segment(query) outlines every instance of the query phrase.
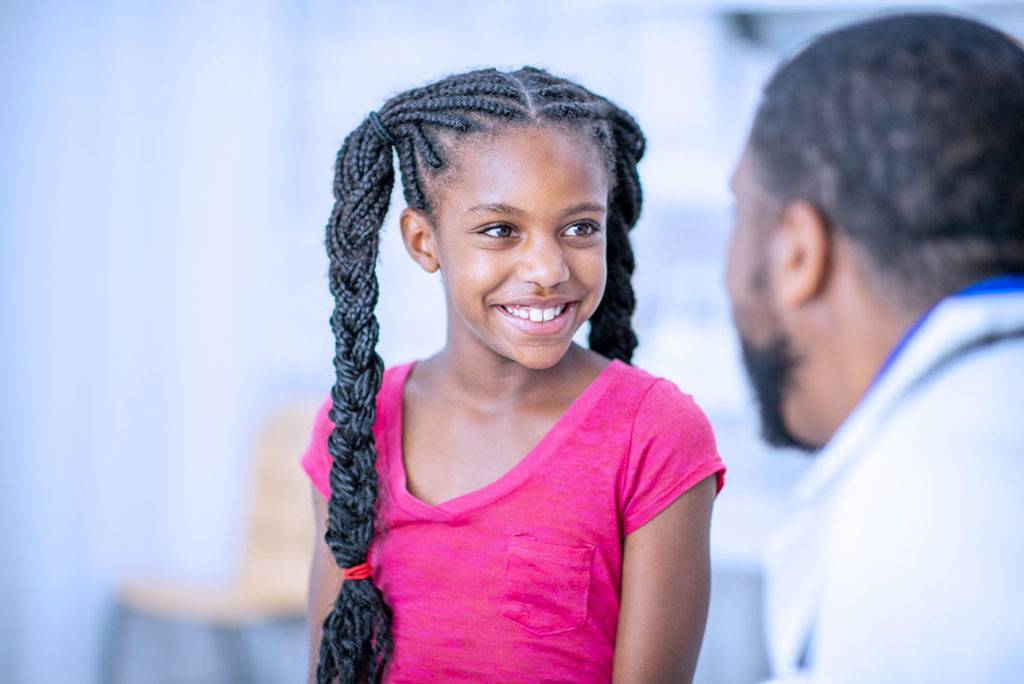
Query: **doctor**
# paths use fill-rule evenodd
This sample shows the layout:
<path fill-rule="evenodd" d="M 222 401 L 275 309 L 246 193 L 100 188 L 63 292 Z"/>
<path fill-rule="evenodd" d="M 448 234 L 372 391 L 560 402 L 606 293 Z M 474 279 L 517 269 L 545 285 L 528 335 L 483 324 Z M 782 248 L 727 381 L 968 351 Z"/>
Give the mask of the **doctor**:
<path fill-rule="evenodd" d="M 1024 682 L 1024 52 L 1009 37 L 978 23 L 948 16 L 917 14 L 876 19 L 823 35 L 777 71 L 765 88 L 747 146 L 732 180 L 737 212 L 726 277 L 745 362 L 761 411 L 763 434 L 771 444 L 821 451 L 797 492 L 796 515 L 772 544 L 766 568 L 769 647 L 778 678 L 819 682 Z"/>

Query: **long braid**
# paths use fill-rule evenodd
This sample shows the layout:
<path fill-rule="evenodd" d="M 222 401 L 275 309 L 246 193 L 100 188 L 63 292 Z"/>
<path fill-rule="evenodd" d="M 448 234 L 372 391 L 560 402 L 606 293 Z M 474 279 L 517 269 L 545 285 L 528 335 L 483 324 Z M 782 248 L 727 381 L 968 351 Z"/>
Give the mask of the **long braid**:
<path fill-rule="evenodd" d="M 332 458 L 326 540 L 339 567 L 353 567 L 366 561 L 375 526 L 377 489 L 376 458 L 372 429 L 375 418 L 375 397 L 382 380 L 383 364 L 376 352 L 379 331 L 375 311 L 379 290 L 375 270 L 378 253 L 380 228 L 387 210 L 394 179 L 390 148 L 365 123 L 348 136 L 338 155 L 334 187 L 335 205 L 327 230 L 327 249 L 330 257 L 329 284 L 336 303 L 330 320 L 336 343 L 334 361 L 336 381 L 332 389 L 331 419 L 335 425 L 327 446 Z M 317 677 L 319 682 L 379 681 L 393 646 L 390 629 L 391 613 L 379 589 L 369 580 L 344 580 L 333 609 L 324 620 Z"/>
<path fill-rule="evenodd" d="M 330 261 L 329 284 L 336 303 L 330 320 L 335 337 L 335 379 L 330 417 L 335 426 L 327 443 L 332 459 L 326 540 L 339 567 L 350 568 L 366 563 L 376 528 L 378 489 L 374 438 L 375 399 L 383 378 L 383 363 L 376 351 L 380 329 L 374 312 L 380 290 L 375 272 L 380 236 L 394 182 L 393 149 L 397 154 L 405 198 L 410 207 L 429 212 L 431 208 L 424 178 L 444 171 L 447 148 L 457 137 L 498 126 L 557 123 L 588 131 L 607 160 L 611 184 L 608 212 L 608 276 L 605 294 L 591 321 L 591 349 L 628 362 L 637 343 L 631 324 L 635 299 L 630 281 L 635 263 L 627 234 L 638 219 L 642 199 L 636 165 L 643 153 L 644 141 L 639 128 L 629 115 L 590 91 L 538 69 L 526 68 L 509 74 L 490 69 L 461 74 L 395 96 L 382 107 L 374 120 L 366 119 L 345 140 L 337 156 L 333 191 L 335 202 L 327 228 L 326 245 Z M 391 611 L 371 578 L 345 580 L 333 608 L 324 621 L 317 677 L 319 683 L 380 682 L 392 652 Z"/>

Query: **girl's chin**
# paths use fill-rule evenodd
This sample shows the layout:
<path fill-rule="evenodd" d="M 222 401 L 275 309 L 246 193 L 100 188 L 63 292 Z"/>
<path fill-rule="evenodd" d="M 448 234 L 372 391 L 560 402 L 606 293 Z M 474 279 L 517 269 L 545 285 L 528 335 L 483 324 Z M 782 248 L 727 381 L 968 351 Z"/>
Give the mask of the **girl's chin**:
<path fill-rule="evenodd" d="M 521 346 L 517 348 L 507 349 L 504 355 L 524 367 L 535 370 L 547 370 L 558 364 L 569 350 L 573 339 L 569 338 L 564 344 L 533 348 Z"/>

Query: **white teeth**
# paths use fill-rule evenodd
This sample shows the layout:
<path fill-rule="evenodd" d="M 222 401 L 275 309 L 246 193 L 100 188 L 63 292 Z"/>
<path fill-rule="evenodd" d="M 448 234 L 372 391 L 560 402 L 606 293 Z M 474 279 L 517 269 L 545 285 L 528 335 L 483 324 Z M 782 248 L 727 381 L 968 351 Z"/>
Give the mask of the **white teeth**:
<path fill-rule="evenodd" d="M 550 321 L 561 314 L 565 309 L 567 305 L 563 304 L 555 307 L 541 309 L 532 307 L 516 305 L 502 307 L 510 314 L 525 320 L 530 320 L 534 322 Z"/>

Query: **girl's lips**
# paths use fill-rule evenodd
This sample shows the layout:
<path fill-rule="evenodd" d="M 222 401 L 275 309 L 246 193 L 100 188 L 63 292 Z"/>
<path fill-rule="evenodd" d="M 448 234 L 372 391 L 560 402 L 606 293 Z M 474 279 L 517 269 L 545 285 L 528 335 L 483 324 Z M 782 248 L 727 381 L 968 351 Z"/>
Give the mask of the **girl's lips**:
<path fill-rule="evenodd" d="M 520 331 L 535 336 L 556 335 L 562 332 L 568 325 L 578 302 L 573 301 L 565 304 L 561 312 L 551 319 L 537 321 L 517 316 L 500 304 L 493 307 L 508 323 Z"/>

